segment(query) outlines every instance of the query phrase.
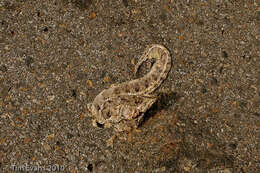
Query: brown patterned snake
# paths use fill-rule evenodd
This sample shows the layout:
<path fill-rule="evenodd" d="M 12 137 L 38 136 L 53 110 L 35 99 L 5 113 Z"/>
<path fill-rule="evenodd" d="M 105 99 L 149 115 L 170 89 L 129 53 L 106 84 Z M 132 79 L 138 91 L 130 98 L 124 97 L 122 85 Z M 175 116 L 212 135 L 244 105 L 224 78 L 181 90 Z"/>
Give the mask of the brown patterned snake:
<path fill-rule="evenodd" d="M 87 105 L 92 117 L 94 117 L 94 126 L 96 123 L 103 124 L 107 127 L 114 126 L 117 131 L 123 131 L 128 129 L 132 127 L 137 127 L 143 119 L 144 114 L 153 104 L 157 100 L 156 96 L 152 94 L 161 84 L 166 78 L 171 68 L 171 57 L 169 52 L 164 46 L 157 44 L 153 44 L 146 48 L 143 54 L 139 59 L 138 63 L 135 66 L 135 73 L 137 72 L 142 63 L 148 59 L 154 59 L 156 60 L 151 69 L 147 74 L 140 78 L 119 84 L 114 84 L 109 88 L 104 90 L 99 94 L 96 97 L 93 102 Z"/>

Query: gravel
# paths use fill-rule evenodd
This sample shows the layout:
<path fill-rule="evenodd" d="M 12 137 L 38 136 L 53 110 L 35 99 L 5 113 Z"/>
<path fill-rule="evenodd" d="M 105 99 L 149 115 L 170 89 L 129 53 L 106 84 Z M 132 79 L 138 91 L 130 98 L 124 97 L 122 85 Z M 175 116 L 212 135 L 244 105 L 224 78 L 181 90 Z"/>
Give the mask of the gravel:
<path fill-rule="evenodd" d="M 260 4 L 255 1 L 239 1 L 229 0 L 207 1 L 203 0 L 193 1 L 169 0 L 165 1 L 123 0 L 108 1 L 88 0 L 0 0 L 0 172 L 29 171 L 27 172 L 44 171 L 79 173 L 84 172 L 131 172 L 135 173 L 148 172 L 158 173 L 165 172 L 214 172 L 218 173 L 245 172 L 260 172 L 260 31 Z M 172 54 L 173 66 L 166 80 L 157 92 L 162 94 L 160 99 L 147 114 L 144 123 L 136 130 L 121 134 L 114 138 L 112 147 L 106 143 L 116 133 L 111 129 L 94 127 L 86 109 L 87 103 L 91 102 L 98 93 L 112 84 L 131 80 L 135 78 L 133 71 L 133 62 L 137 61 L 147 45 L 156 43 L 165 45 Z M 148 70 L 144 64 L 138 77 L 143 76 Z"/>

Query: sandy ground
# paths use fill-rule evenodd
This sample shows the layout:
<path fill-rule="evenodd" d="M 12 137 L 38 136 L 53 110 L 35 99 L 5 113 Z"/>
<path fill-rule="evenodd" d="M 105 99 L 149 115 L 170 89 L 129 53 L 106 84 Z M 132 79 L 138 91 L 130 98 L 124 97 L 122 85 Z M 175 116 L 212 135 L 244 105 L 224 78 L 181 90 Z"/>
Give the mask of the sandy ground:
<path fill-rule="evenodd" d="M 54 172 L 60 171 L 73 173 L 82 172 L 159 173 L 163 172 L 226 173 L 239 172 L 243 173 L 260 172 L 260 37 L 260 6 L 257 1 L 227 0 L 210 1 L 202 0 L 145 0 L 0 0 L 0 172 L 26 171 L 25 167 L 37 170 L 50 169 Z M 146 46 L 153 43 L 162 44 L 168 48 L 172 56 L 173 66 L 166 80 L 157 92 L 162 94 L 159 100 L 147 113 L 145 121 L 138 129 L 120 135 L 114 139 L 112 146 L 107 146 L 107 142 L 115 133 L 113 129 L 93 127 L 91 119 L 86 111 L 86 104 L 92 101 L 98 93 L 112 84 L 128 81 L 134 78 L 133 67 Z M 139 77 L 149 71 L 145 63 L 139 74 Z"/>

